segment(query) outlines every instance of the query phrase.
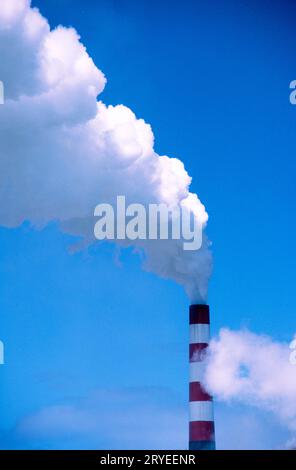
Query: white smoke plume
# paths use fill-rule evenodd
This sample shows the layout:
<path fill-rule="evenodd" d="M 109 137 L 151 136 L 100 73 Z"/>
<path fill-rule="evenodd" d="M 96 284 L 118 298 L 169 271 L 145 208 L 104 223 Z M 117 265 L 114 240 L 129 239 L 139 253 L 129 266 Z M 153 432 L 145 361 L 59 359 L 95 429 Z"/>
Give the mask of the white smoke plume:
<path fill-rule="evenodd" d="M 102 202 L 115 203 L 116 195 L 125 195 L 128 202 L 147 203 L 165 203 L 171 207 L 187 205 L 205 228 L 208 217 L 204 207 L 196 195 L 189 192 L 191 180 L 181 160 L 158 155 L 154 150 L 154 137 L 150 126 L 142 119 L 138 119 L 130 109 L 122 105 L 108 106 L 96 99 L 105 87 L 106 79 L 90 58 L 75 29 L 60 26 L 51 31 L 47 21 L 36 8 L 31 8 L 29 0 L 1 0 L 0 17 L 0 77 L 5 87 L 5 104 L 0 107 L 0 224 L 7 227 L 15 227 L 27 220 L 36 225 L 42 225 L 52 220 L 59 221 L 64 230 L 84 237 L 89 244 L 94 223 L 93 211 L 96 205 Z M 202 248 L 196 252 L 184 251 L 181 241 L 136 243 L 145 253 L 145 267 L 163 277 L 172 279 L 184 286 L 193 301 L 205 301 L 212 262 L 207 240 L 204 235 Z"/>
<path fill-rule="evenodd" d="M 264 410 L 273 412 L 283 424 L 287 425 L 289 429 L 296 431 L 296 368 L 292 359 L 293 353 L 288 344 L 276 342 L 267 336 L 257 335 L 248 331 L 232 331 L 228 329 L 222 329 L 218 338 L 212 340 L 210 345 L 208 361 L 204 380 L 206 388 L 218 399 L 224 401 L 234 401 L 259 407 Z"/>

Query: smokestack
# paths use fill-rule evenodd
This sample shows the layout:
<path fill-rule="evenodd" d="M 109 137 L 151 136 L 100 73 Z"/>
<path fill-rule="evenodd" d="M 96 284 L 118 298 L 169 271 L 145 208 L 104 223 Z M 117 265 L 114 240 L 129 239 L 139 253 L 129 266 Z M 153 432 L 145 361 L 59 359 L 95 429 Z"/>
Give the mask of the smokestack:
<path fill-rule="evenodd" d="M 190 364 L 189 397 L 189 450 L 215 450 L 215 435 L 212 397 L 205 391 L 201 384 L 206 353 L 210 338 L 210 326 L 209 305 L 191 305 L 189 313 L 190 319 L 190 334 L 189 357 Z"/>

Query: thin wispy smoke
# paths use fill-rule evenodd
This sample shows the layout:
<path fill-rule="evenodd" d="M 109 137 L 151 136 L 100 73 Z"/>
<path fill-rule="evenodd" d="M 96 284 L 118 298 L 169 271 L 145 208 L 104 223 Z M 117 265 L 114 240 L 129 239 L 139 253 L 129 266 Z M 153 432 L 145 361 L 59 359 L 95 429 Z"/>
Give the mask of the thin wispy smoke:
<path fill-rule="evenodd" d="M 180 160 L 157 154 L 154 149 L 154 137 L 150 126 L 142 119 L 138 119 L 130 109 L 122 105 L 108 106 L 96 99 L 106 85 L 106 77 L 95 65 L 82 44 L 76 31 L 72 28 L 59 27 L 51 31 L 47 21 L 36 9 L 31 9 L 29 0 L 2 0 L 0 11 L 0 77 L 5 85 L 5 105 L 0 107 L 0 195 L 2 203 L 0 207 L 0 224 L 9 227 L 16 227 L 26 220 L 40 226 L 54 220 L 59 221 L 63 230 L 83 237 L 86 243 L 93 243 L 94 208 L 101 202 L 114 203 L 117 195 L 125 195 L 128 203 L 135 202 L 143 204 L 164 203 L 171 207 L 186 206 L 199 220 L 205 229 L 208 218 L 205 208 L 196 195 L 189 191 L 191 179 Z M 205 301 L 212 263 L 207 239 L 204 235 L 202 248 L 195 252 L 184 252 L 181 240 L 133 242 L 134 246 L 145 252 L 144 267 L 165 278 L 172 279 L 183 285 L 192 301 Z"/>

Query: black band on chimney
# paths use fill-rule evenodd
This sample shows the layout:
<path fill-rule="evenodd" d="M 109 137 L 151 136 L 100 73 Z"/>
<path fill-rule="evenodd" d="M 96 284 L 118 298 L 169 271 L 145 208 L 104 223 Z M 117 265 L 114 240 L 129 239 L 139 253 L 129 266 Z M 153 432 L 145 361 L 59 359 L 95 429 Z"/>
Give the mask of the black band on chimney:
<path fill-rule="evenodd" d="M 190 324 L 209 324 L 209 306 L 205 304 L 195 304 L 190 306 L 189 312 L 190 316 Z"/>

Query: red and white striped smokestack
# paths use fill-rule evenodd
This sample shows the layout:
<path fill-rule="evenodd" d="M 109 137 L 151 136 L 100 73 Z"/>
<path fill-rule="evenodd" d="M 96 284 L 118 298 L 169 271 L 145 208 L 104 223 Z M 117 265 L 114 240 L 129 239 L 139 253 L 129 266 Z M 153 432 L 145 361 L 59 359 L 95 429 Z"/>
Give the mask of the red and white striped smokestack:
<path fill-rule="evenodd" d="M 190 316 L 190 334 L 189 357 L 190 364 L 189 397 L 189 450 L 215 450 L 215 433 L 214 426 L 213 403 L 212 397 L 205 391 L 201 384 L 205 358 L 210 338 L 210 326 L 209 305 L 191 305 L 189 314 Z"/>

